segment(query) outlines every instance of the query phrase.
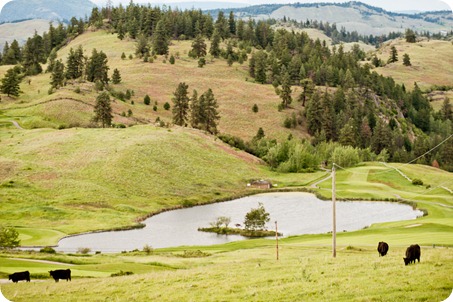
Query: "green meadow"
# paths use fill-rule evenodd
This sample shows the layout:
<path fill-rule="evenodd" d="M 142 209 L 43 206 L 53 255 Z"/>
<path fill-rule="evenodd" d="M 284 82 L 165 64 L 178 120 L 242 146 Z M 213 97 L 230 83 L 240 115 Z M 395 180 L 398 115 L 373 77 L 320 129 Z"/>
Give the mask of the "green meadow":
<path fill-rule="evenodd" d="M 134 90 L 134 96 L 128 101 L 115 100 L 112 104 L 115 124 L 125 124 L 126 128 L 90 128 L 97 93 L 91 83 L 75 81 L 49 95 L 49 73 L 27 78 L 21 84 L 22 95 L 16 99 L 3 96 L 0 102 L 0 205 L 1 225 L 13 227 L 19 232 L 22 246 L 51 246 L 64 236 L 86 232 L 137 227 L 144 218 L 162 211 L 232 199 L 264 191 L 246 187 L 251 180 L 266 179 L 275 185 L 274 191 L 309 191 L 325 199 L 332 198 L 332 183 L 328 172 L 282 174 L 269 169 L 262 160 L 229 146 L 216 138 L 198 130 L 176 127 L 158 127 L 154 125 L 157 118 L 169 124 L 172 112 L 163 109 L 163 103 L 169 102 L 179 82 L 184 81 L 201 94 L 211 86 L 219 103 L 220 116 L 219 131 L 250 140 L 261 126 L 268 137 L 287 139 L 289 133 L 299 138 L 308 137 L 303 125 L 291 130 L 283 127 L 283 120 L 297 110 L 276 111 L 280 100 L 271 86 L 254 84 L 249 78 L 246 63 L 229 67 L 225 60 L 210 58 L 204 68 L 198 68 L 196 60 L 188 57 L 191 41 L 173 41 L 169 52 L 177 57 L 174 66 L 161 56 L 149 64 L 137 58 L 121 60 L 121 54 L 134 55 L 135 43 L 130 40 L 119 41 L 115 35 L 102 31 L 84 33 L 58 52 L 64 62 L 70 49 L 82 44 L 88 56 L 93 48 L 107 53 L 110 69 L 119 68 L 123 81 L 113 88 L 118 91 Z M 443 301 L 449 296 L 453 288 L 453 174 L 429 166 L 371 162 L 347 169 L 338 168 L 336 175 L 336 200 L 368 200 L 404 202 L 422 210 L 426 215 L 415 220 L 375 224 L 358 231 L 337 233 L 337 258 L 332 257 L 332 234 L 302 235 L 280 238 L 277 261 L 275 240 L 255 239 L 214 246 L 170 248 L 112 254 L 51 254 L 23 251 L 0 251 L 0 290 L 11 301 L 345 301 Z M 433 60 L 433 47 L 443 54 L 451 52 L 451 43 L 428 41 L 411 45 L 397 40 L 401 58 L 404 51 L 411 55 L 413 67 L 390 65 L 377 69 L 381 74 L 390 75 L 410 88 L 415 80 L 425 89 L 451 80 L 451 59 L 441 66 Z M 406 247 L 414 242 L 422 246 L 421 262 L 407 266 L 403 262 Z M 73 280 L 56 283 L 49 278 L 48 270 L 71 268 Z M 32 283 L 7 281 L 9 273 L 30 270 Z M 376 248 L 379 241 L 389 242 L 390 250 L 387 256 L 379 258 Z M 143 104 L 143 97 L 148 94 L 156 108 Z M 415 186 L 400 173 L 412 179 L 422 179 L 423 185 Z M 384 47 L 378 55 L 385 61 L 389 47 Z M 1 77 L 10 66 L 0 66 Z M 255 102 L 260 110 L 252 114 Z M 123 115 L 129 110 L 133 112 L 132 116 Z M 293 97 L 300 92 L 295 87 Z"/>

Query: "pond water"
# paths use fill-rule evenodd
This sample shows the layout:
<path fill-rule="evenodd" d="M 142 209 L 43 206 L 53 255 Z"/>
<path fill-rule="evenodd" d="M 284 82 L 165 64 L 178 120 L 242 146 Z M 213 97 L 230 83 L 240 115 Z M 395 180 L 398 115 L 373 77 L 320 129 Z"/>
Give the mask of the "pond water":
<path fill-rule="evenodd" d="M 248 239 L 238 235 L 220 235 L 198 231 L 198 227 L 207 227 L 219 217 L 224 216 L 231 218 L 230 228 L 236 224 L 243 224 L 245 214 L 253 208 L 257 208 L 259 203 L 263 203 L 266 210 L 270 215 L 268 229 L 275 229 L 275 221 L 278 221 L 278 231 L 283 233 L 283 238 L 292 235 L 327 233 L 332 230 L 332 202 L 319 200 L 313 194 L 297 192 L 289 193 L 268 193 L 255 195 L 230 201 L 169 211 L 156 215 L 145 220 L 146 228 L 124 231 L 93 233 L 74 236 L 64 238 L 60 241 L 56 250 L 64 252 L 75 252 L 80 248 L 89 248 L 93 251 L 102 251 L 103 253 L 127 251 L 137 249 L 142 250 L 146 244 L 154 248 L 200 245 L 212 245 Z M 398 203 L 384 202 L 343 202 L 336 202 L 337 222 L 337 232 L 359 230 L 374 223 L 407 220 L 414 219 L 424 214 L 418 210 L 413 210 L 411 206 Z"/>

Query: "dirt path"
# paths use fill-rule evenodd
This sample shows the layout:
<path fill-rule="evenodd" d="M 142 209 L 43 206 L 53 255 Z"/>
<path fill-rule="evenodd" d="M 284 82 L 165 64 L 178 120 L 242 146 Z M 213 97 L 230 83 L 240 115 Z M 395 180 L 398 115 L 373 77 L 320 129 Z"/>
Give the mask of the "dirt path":
<path fill-rule="evenodd" d="M 22 130 L 25 129 L 21 127 L 18 123 L 19 122 L 17 122 L 13 120 L 9 121 L 17 128 Z"/>

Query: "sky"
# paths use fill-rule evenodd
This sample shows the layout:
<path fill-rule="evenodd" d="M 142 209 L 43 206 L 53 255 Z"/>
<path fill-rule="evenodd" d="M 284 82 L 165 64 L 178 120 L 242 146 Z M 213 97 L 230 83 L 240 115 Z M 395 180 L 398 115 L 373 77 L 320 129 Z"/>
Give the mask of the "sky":
<path fill-rule="evenodd" d="M 438 0 L 359 0 L 362 2 L 374 6 L 382 8 L 389 11 L 411 11 L 415 10 L 422 11 L 449 10 L 453 10 L 453 0 L 446 0 L 442 1 Z M 275 3 L 282 4 L 298 2 L 302 3 L 325 2 L 347 2 L 351 0 L 298 0 L 294 1 L 288 0 L 234 0 L 230 1 L 226 0 L 200 0 L 196 1 L 180 0 L 172 0 L 168 1 L 162 0 L 153 1 L 141 0 L 134 0 L 134 3 L 160 3 L 167 2 L 171 3 L 184 2 L 227 2 L 242 3 L 250 5 Z M 126 6 L 131 0 L 112 0 L 113 4 L 115 5 L 121 2 Z M 90 0 L 100 6 L 104 6 L 108 0 Z M 0 0 L 0 8 L 2 8 L 4 4 L 12 0 Z"/>

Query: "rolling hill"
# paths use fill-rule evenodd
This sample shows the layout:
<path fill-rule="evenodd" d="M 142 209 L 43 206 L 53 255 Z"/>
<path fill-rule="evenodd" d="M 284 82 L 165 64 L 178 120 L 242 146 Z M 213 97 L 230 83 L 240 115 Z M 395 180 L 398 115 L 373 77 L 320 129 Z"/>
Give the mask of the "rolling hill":
<path fill-rule="evenodd" d="M 451 31 L 453 24 L 453 17 L 450 11 L 436 12 L 431 12 L 416 14 L 400 14 L 391 12 L 359 2 L 352 1 L 345 3 L 306 3 L 284 4 L 269 4 L 257 5 L 233 10 L 238 17 L 245 18 L 250 17 L 260 19 L 269 19 L 267 18 L 281 19 L 285 17 L 301 22 L 310 21 L 327 22 L 331 24 L 336 23 L 338 29 L 344 27 L 348 32 L 356 31 L 360 34 L 365 35 L 378 35 L 387 34 L 391 32 L 404 32 L 407 27 L 420 32 L 427 31 L 434 33 L 442 31 Z M 211 10 L 211 14 L 215 16 L 219 10 Z"/>

